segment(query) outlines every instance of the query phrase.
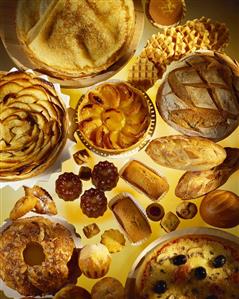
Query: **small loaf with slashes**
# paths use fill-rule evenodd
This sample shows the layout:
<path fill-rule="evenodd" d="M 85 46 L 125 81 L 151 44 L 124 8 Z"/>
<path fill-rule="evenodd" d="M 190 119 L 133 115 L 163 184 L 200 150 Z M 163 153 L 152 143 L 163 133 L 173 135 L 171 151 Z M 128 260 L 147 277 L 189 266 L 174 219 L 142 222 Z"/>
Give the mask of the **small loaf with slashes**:
<path fill-rule="evenodd" d="M 146 149 L 146 153 L 158 164 L 163 166 L 175 169 L 189 170 L 194 171 L 204 170 L 208 170 L 222 163 L 226 157 L 226 153 L 223 147 L 207 139 L 199 137 L 192 137 L 177 135 L 168 136 L 159 138 L 152 140 Z"/>
<path fill-rule="evenodd" d="M 235 171 L 239 169 L 239 148 L 232 148 L 228 147 L 225 148 L 227 156 L 223 163 L 209 170 L 199 171 L 186 171 L 180 179 L 176 187 L 175 192 L 176 196 L 186 200 L 189 199 L 197 198 L 206 194 L 216 189 L 225 183 L 228 179 Z"/>

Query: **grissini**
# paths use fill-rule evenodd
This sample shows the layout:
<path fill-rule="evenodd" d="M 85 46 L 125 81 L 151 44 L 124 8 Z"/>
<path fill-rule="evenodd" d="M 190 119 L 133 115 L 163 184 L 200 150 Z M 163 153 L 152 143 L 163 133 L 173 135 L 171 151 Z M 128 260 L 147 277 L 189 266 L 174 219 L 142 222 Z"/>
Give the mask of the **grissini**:
<path fill-rule="evenodd" d="M 146 149 L 146 153 L 159 165 L 175 169 L 187 170 L 194 171 L 204 170 L 208 170 L 222 163 L 226 157 L 226 153 L 223 147 L 207 139 L 199 137 L 193 137 L 177 135 L 172 135 L 154 139 L 150 143 Z"/>
<path fill-rule="evenodd" d="M 227 156 L 223 163 L 217 166 L 210 170 L 202 171 L 194 171 L 196 172 L 189 171 L 184 174 L 180 179 L 176 187 L 175 191 L 175 195 L 180 198 L 185 200 L 190 199 L 197 198 L 206 194 L 216 189 L 225 183 L 228 179 L 235 171 L 239 169 L 239 148 L 231 148 L 227 147 L 226 149 Z"/>

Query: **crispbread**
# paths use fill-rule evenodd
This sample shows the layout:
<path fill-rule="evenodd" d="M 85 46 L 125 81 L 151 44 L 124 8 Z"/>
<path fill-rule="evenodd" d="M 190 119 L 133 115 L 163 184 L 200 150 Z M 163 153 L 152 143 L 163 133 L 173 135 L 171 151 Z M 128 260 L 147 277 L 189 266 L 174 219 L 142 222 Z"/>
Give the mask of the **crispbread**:
<path fill-rule="evenodd" d="M 211 141 L 204 138 L 198 137 L 190 137 L 178 135 L 173 135 L 159 138 L 152 140 L 146 149 L 146 153 L 157 163 L 160 165 L 171 168 L 195 171 L 198 170 L 207 170 L 218 165 L 222 163 L 226 157 L 226 153 L 224 149 L 219 145 Z"/>

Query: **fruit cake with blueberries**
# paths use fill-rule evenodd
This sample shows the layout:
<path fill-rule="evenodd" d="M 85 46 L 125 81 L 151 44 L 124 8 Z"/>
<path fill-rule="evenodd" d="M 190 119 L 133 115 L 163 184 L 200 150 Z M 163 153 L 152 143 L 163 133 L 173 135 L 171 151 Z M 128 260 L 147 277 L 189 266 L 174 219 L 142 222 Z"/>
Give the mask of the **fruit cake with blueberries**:
<path fill-rule="evenodd" d="M 239 299 L 239 246 L 229 241 L 227 242 L 223 240 L 208 236 L 184 236 L 171 241 L 157 247 L 146 256 L 143 263 L 137 268 L 136 281 L 136 288 L 137 298 L 144 299 Z"/>

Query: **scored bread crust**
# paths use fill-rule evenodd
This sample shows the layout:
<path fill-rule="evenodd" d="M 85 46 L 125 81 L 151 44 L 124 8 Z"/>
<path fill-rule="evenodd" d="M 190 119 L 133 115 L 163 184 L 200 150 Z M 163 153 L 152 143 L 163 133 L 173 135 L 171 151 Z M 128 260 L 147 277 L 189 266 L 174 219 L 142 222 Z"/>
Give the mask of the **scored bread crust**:
<path fill-rule="evenodd" d="M 104 1 L 103 6 L 98 4 L 96 0 L 78 2 L 74 0 L 69 1 L 61 0 L 56 3 L 54 0 L 41 15 L 39 11 L 41 6 L 34 11 L 37 22 L 34 24 L 31 20 L 32 16 L 28 7 L 28 0 L 19 4 L 17 12 L 17 32 L 20 42 L 24 45 L 24 49 L 29 57 L 37 68 L 58 78 L 66 79 L 73 78 L 84 77 L 98 73 L 105 70 L 115 63 L 121 57 L 128 46 L 134 32 L 135 24 L 135 19 L 134 4 L 132 0 Z M 47 35 L 50 30 L 52 36 L 56 34 L 55 38 Z M 42 52 L 37 52 L 40 46 Z M 63 22 L 65 25 L 60 28 Z M 57 36 L 58 33 L 63 36 Z M 84 14 L 80 13 L 84 10 Z M 65 30 L 65 34 L 61 33 Z M 73 15 L 69 16 L 70 12 Z M 66 4 L 68 7 L 66 11 Z"/>
<path fill-rule="evenodd" d="M 193 136 L 199 136 L 211 139 L 215 141 L 222 140 L 233 132 L 239 124 L 239 68 L 237 64 L 224 54 L 218 54 L 211 51 L 204 53 L 198 53 L 190 55 L 183 59 L 179 63 L 175 63 L 158 90 L 156 104 L 159 112 L 164 121 L 178 131 L 186 135 Z"/>
<path fill-rule="evenodd" d="M 175 190 L 175 195 L 182 199 L 190 199 L 197 198 L 206 194 L 216 189 L 225 183 L 228 179 L 232 173 L 239 169 L 239 148 L 228 148 L 227 146 L 226 150 L 227 156 L 223 163 L 209 170 L 201 171 L 189 171 L 183 174 L 184 175 L 180 178 Z"/>
<path fill-rule="evenodd" d="M 146 149 L 146 153 L 157 163 L 163 166 L 175 169 L 189 170 L 193 171 L 202 170 L 208 170 L 222 163 L 226 157 L 226 153 L 223 147 L 211 141 L 204 138 L 198 137 L 191 137 L 179 135 L 172 135 L 154 139 L 150 143 Z"/>
<path fill-rule="evenodd" d="M 66 143 L 67 137 L 68 117 L 63 103 L 57 94 L 53 85 L 49 82 L 32 74 L 18 71 L 3 75 L 0 80 L 0 95 L 1 123 L 1 133 L 0 147 L 1 151 L 0 160 L 0 180 L 4 181 L 19 180 L 29 178 L 37 175 L 43 172 L 53 164 Z"/>

